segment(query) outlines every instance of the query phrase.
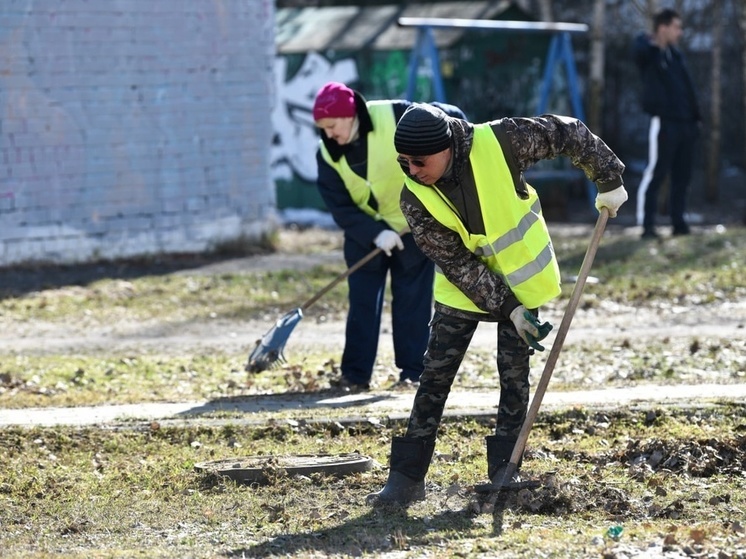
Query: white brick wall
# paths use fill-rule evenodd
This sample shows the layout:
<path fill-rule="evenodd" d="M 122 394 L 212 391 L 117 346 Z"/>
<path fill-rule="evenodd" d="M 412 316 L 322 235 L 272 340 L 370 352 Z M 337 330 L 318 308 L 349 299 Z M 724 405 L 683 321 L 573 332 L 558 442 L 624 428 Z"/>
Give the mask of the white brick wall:
<path fill-rule="evenodd" d="M 271 119 L 274 51 L 274 0 L 1 0 L 0 5 L 0 266 L 31 261 L 65 263 L 149 254 L 202 251 L 235 239 L 256 240 L 275 227 L 275 194 L 270 172 Z"/>

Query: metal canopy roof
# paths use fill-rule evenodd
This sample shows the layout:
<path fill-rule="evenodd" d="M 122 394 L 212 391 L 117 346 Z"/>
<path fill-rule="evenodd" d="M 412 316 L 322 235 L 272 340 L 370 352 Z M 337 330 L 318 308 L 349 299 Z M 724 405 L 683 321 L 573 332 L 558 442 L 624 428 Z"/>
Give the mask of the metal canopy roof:
<path fill-rule="evenodd" d="M 479 19 L 449 18 L 407 17 L 401 17 L 398 21 L 398 25 L 405 26 L 440 28 L 461 28 L 527 32 L 551 32 L 584 33 L 588 31 L 589 26 L 581 23 L 551 22 L 500 21 L 495 21 Z"/>
<path fill-rule="evenodd" d="M 497 18 L 513 5 L 507 0 L 484 0 L 486 1 L 427 3 L 365 7 L 352 6 L 319 8 L 284 8 L 276 11 L 276 45 L 278 54 L 285 54 L 331 50 L 352 51 L 368 48 L 379 50 L 407 50 L 412 48 L 417 39 L 417 28 L 398 26 L 399 17 L 407 17 L 489 19 Z M 434 37 L 437 47 L 449 47 L 460 39 L 469 30 L 461 29 L 434 29 Z"/>

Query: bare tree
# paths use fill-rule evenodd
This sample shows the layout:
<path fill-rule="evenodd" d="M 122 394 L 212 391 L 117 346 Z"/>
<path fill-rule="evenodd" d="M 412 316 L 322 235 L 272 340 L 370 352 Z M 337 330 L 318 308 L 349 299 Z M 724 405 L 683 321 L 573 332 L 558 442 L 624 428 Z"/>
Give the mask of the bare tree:
<path fill-rule="evenodd" d="M 606 0 L 594 0 L 592 25 L 591 30 L 590 75 L 588 123 L 590 128 L 597 134 L 601 134 L 604 81 L 605 52 L 604 29 Z"/>
<path fill-rule="evenodd" d="M 707 166 L 706 187 L 706 201 L 713 202 L 718 199 L 718 186 L 720 166 L 721 128 L 721 100 L 722 40 L 723 32 L 722 9 L 722 2 L 714 2 L 712 6 L 712 37 L 713 43 L 712 47 L 711 78 L 711 99 L 710 112 L 711 124 Z"/>
<path fill-rule="evenodd" d="M 542 21 L 554 21 L 552 5 L 552 0 L 539 0 L 539 7 L 540 17 Z"/>
<path fill-rule="evenodd" d="M 657 0 L 632 0 L 632 4 L 636 7 L 638 11 L 644 15 L 647 21 L 652 21 L 652 15 L 656 12 L 658 8 L 658 4 Z"/>

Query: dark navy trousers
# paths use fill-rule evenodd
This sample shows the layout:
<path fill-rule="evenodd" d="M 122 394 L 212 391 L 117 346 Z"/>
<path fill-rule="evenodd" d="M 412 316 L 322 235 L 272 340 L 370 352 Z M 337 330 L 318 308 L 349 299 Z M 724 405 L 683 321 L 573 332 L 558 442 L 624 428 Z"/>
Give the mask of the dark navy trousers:
<path fill-rule="evenodd" d="M 418 380 L 423 370 L 423 357 L 427 347 L 432 306 L 434 267 L 431 261 L 420 254 L 416 259 L 408 258 L 395 248 L 391 257 L 381 254 L 348 277 L 349 297 L 349 309 L 346 326 L 346 339 L 341 364 L 342 375 L 351 382 L 357 384 L 370 384 L 377 352 L 387 280 L 390 275 L 392 328 L 395 365 L 400 371 L 400 379 Z M 349 267 L 365 255 L 356 254 L 352 256 L 345 246 L 345 256 Z M 415 246 L 407 246 L 406 251 L 417 250 Z"/>
<path fill-rule="evenodd" d="M 658 207 L 659 190 L 665 179 L 670 175 L 669 212 L 674 230 L 685 230 L 688 226 L 685 220 L 686 205 L 693 160 L 695 155 L 695 143 L 699 134 L 697 122 L 677 121 L 652 117 L 650 122 L 648 163 L 640 183 L 637 196 L 637 221 L 648 231 L 653 230 Z"/>

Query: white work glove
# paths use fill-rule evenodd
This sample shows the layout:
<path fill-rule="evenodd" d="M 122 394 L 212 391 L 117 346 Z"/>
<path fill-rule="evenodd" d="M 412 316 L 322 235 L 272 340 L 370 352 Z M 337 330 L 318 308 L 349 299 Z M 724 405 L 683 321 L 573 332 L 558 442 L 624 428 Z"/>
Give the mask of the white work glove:
<path fill-rule="evenodd" d="M 628 199 L 628 195 L 623 185 L 621 185 L 613 190 L 602 193 L 598 193 L 595 202 L 595 207 L 600 212 L 603 207 L 608 208 L 609 213 L 609 217 L 616 217 L 618 209 Z"/>
<path fill-rule="evenodd" d="M 374 242 L 375 246 L 385 252 L 387 256 L 391 256 L 391 251 L 395 248 L 402 250 L 404 249 L 404 245 L 399 235 L 395 232 L 391 230 L 383 230 L 375 237 Z"/>
<path fill-rule="evenodd" d="M 529 345 L 527 334 L 529 334 L 535 338 L 538 338 L 539 334 L 538 328 L 530 321 L 525 318 L 524 314 L 528 310 L 522 305 L 518 305 L 510 314 L 510 319 L 513 323 L 520 337 Z"/>

